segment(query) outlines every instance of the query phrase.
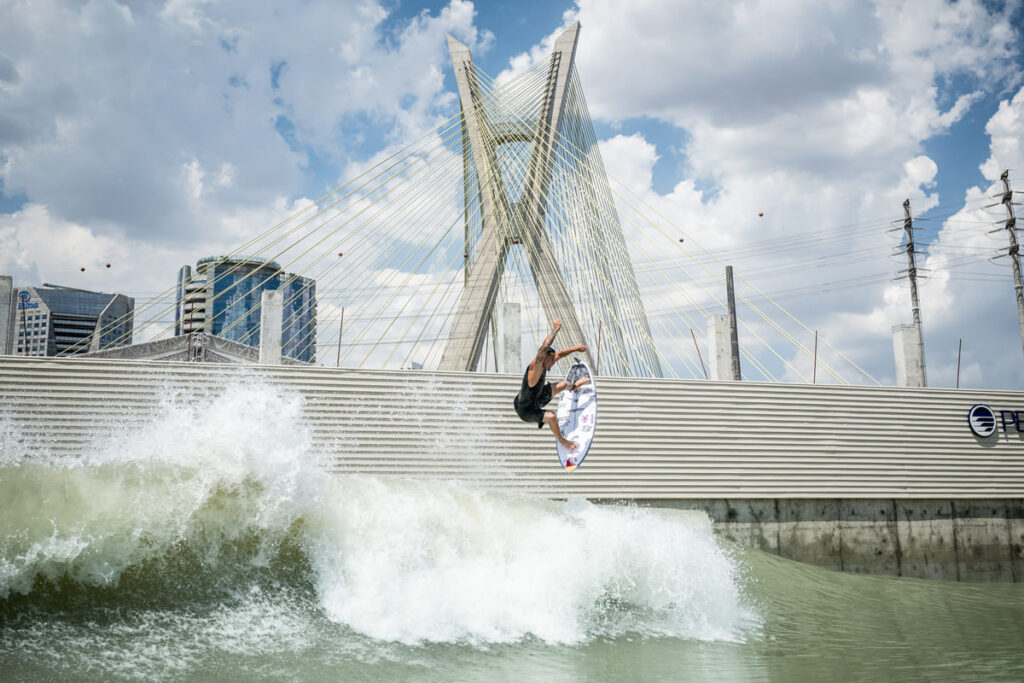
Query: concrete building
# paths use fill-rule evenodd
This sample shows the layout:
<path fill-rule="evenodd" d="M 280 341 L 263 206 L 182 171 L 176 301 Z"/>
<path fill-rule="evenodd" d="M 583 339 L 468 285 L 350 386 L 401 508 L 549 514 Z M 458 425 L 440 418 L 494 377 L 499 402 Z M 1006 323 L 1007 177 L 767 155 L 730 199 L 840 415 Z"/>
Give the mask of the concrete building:
<path fill-rule="evenodd" d="M 39 286 L 7 287 L 8 278 L 4 278 L 4 282 L 0 282 L 0 297 L 3 301 L 4 313 L 0 315 L 7 353 L 16 355 L 49 356 L 84 353 L 98 348 L 131 344 L 134 320 L 134 299 L 121 294 L 97 292 L 49 284 Z"/>
<path fill-rule="evenodd" d="M 186 335 L 202 332 L 209 337 L 215 337 L 258 348 L 261 341 L 260 307 L 262 294 L 267 291 L 281 291 L 283 308 L 281 327 L 282 350 L 285 357 L 307 363 L 316 362 L 316 285 L 315 280 L 284 272 L 276 262 L 256 257 L 237 257 L 211 256 L 199 260 L 194 270 L 188 264 L 179 270 L 175 316 L 175 336 Z"/>

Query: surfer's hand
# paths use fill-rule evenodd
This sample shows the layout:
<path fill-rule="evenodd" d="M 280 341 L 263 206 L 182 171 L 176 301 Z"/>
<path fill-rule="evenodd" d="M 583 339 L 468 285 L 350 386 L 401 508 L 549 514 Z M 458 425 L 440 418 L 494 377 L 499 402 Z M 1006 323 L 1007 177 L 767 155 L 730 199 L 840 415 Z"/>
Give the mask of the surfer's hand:
<path fill-rule="evenodd" d="M 559 330 L 562 325 L 562 323 L 561 319 L 555 319 L 553 323 L 553 329 L 557 331 L 558 330 Z"/>
<path fill-rule="evenodd" d="M 581 353 L 583 353 L 587 351 L 588 350 L 586 346 L 582 344 L 581 344 L 577 346 L 577 351 Z"/>

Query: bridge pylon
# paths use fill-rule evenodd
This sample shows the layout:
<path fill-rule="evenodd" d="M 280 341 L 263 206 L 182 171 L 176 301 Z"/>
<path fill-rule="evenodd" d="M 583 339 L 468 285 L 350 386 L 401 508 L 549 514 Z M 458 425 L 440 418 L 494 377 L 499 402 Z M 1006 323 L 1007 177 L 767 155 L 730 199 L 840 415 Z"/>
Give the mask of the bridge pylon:
<path fill-rule="evenodd" d="M 584 124 L 592 134 L 592 125 L 577 103 L 574 62 L 580 27 L 578 21 L 557 39 L 538 86 L 516 94 L 516 104 L 506 106 L 499 91 L 482 84 L 468 47 L 449 35 L 448 44 L 461 103 L 465 167 L 464 186 L 468 216 L 471 195 L 479 201 L 479 232 L 471 248 L 468 221 L 464 287 L 439 365 L 441 371 L 475 371 L 481 359 L 490 320 L 498 302 L 510 250 L 521 244 L 546 320 L 562 319 L 559 344 L 587 344 L 586 359 L 593 368 L 598 321 L 603 321 L 606 349 L 618 348 L 622 356 L 628 343 L 640 344 L 646 375 L 660 376 L 660 370 L 617 218 L 605 215 L 615 210 L 610 197 L 598 197 L 595 178 L 607 188 L 607 179 L 598 158 L 596 170 L 589 151 L 574 146 L 560 150 L 562 127 L 571 126 L 574 131 Z M 611 250 L 621 252 L 603 262 L 603 273 L 573 276 L 574 281 L 588 279 L 589 285 L 567 286 L 565 252 L 569 240 L 562 226 L 559 244 L 553 243 L 548 217 L 554 198 L 548 196 L 559 172 L 560 163 L 588 176 L 585 182 L 574 184 L 575 201 L 589 206 L 574 211 L 573 220 L 567 222 L 565 210 L 559 208 L 561 225 L 574 221 L 613 226 L 616 236 L 590 235 L 585 246 L 592 253 Z M 589 287 L 604 300 L 602 311 L 580 310 L 581 290 Z M 629 341 L 617 318 L 631 316 L 643 330 L 638 341 Z M 518 176 L 506 178 L 510 155 L 500 152 L 503 145 L 518 146 Z M 626 291 L 630 312 L 619 311 L 618 290 Z M 519 106 L 520 111 L 510 118 L 506 111 Z M 595 266 L 604 259 L 591 256 L 590 263 Z M 569 267 L 579 270 L 582 260 Z M 519 197 L 509 194 L 512 185 Z M 629 282 L 623 287 L 623 271 Z"/>

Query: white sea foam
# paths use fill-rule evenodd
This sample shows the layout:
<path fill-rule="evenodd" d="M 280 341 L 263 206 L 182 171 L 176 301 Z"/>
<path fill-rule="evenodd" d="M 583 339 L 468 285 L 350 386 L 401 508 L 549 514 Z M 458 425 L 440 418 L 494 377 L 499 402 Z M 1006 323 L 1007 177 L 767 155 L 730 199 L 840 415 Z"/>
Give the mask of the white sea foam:
<path fill-rule="evenodd" d="M 324 474 L 303 423 L 301 398 L 259 384 L 232 388 L 214 399 L 169 401 L 149 425 L 108 437 L 78 459 L 28 458 L 18 450 L 18 439 L 4 437 L 0 459 L 0 596 L 31 593 L 40 578 L 68 579 L 87 586 L 116 586 L 126 570 L 185 546 L 202 559 L 205 571 L 229 573 L 223 562 L 239 562 L 238 554 L 222 555 L 225 544 L 249 536 L 259 539 L 244 561 L 260 567 L 286 537 L 301 548 L 311 568 L 319 609 L 332 621 L 380 642 L 503 644 L 531 638 L 553 643 L 579 643 L 595 637 L 633 632 L 708 640 L 740 639 L 750 619 L 737 587 L 734 564 L 715 542 L 707 521 L 634 507 L 601 506 L 582 501 L 556 502 L 471 489 L 452 483 Z M 212 630 L 225 635 L 242 652 L 259 602 L 255 602 L 238 629 L 219 615 Z"/>
<path fill-rule="evenodd" d="M 80 457 L 32 456 L 20 451 L 18 438 L 6 437 L 0 461 L 0 496 L 4 513 L 0 518 L 0 596 L 30 592 L 37 578 L 67 578 L 92 586 L 116 585 L 124 570 L 164 554 L 180 543 L 209 555 L 216 554 L 222 542 L 248 533 L 263 534 L 272 543 L 308 508 L 317 506 L 319 470 L 311 459 L 308 432 L 302 428 L 301 401 L 298 396 L 286 396 L 267 387 L 236 387 L 214 400 L 195 402 L 179 396 L 162 407 L 158 418 L 141 428 L 109 433 Z"/>
<path fill-rule="evenodd" d="M 332 618 L 374 638 L 404 642 L 513 642 L 529 636 L 556 643 L 577 643 L 595 635 L 614 635 L 629 631 L 712 640 L 739 638 L 748 619 L 735 583 L 733 565 L 712 539 L 709 525 L 641 508 L 596 506 L 584 501 L 557 503 L 470 490 L 436 482 L 401 482 L 352 477 L 334 482 L 333 506 L 321 511 L 321 525 L 311 551 L 325 611 Z"/>

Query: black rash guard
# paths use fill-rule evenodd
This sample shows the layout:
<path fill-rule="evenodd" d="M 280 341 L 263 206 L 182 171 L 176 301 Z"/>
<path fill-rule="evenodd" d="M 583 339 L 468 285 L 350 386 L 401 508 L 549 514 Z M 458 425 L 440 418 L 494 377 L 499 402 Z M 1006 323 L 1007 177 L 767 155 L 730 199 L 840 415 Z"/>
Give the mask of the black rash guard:
<path fill-rule="evenodd" d="M 527 367 L 520 390 L 514 400 L 514 405 L 517 415 L 525 422 L 536 422 L 539 428 L 543 426 L 544 406 L 552 399 L 552 389 L 550 384 L 545 383 L 546 375 L 546 369 L 534 387 L 529 385 L 529 367 Z"/>

